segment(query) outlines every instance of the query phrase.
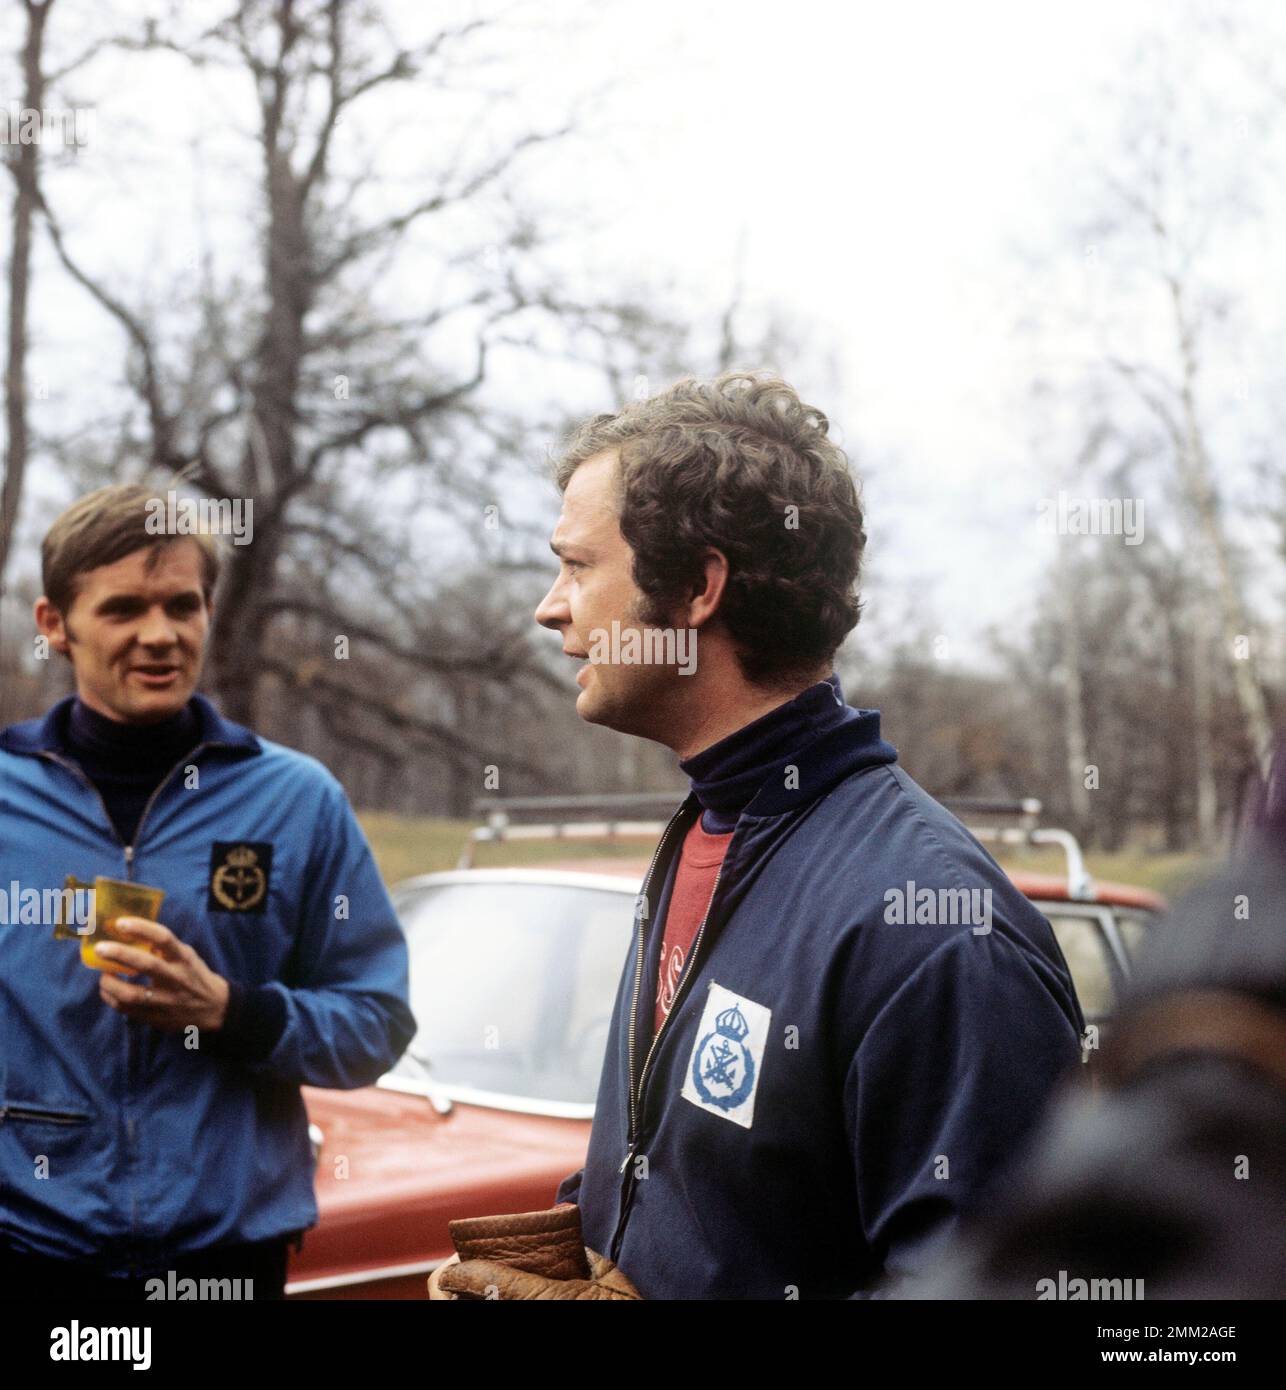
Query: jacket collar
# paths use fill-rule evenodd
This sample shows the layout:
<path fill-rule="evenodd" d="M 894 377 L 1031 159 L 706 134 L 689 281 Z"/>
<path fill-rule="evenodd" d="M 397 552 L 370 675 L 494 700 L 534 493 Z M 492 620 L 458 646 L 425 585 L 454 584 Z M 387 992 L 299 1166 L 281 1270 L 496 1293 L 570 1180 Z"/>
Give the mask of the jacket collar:
<path fill-rule="evenodd" d="M 680 764 L 705 812 L 703 822 L 712 833 L 729 830 L 769 777 L 826 732 L 858 716 L 846 705 L 838 676 L 833 674 Z"/>
<path fill-rule="evenodd" d="M 72 695 L 61 699 L 41 718 L 12 725 L 0 731 L 0 749 L 14 753 L 33 755 L 63 752 L 65 733 L 71 709 L 76 697 Z M 247 755 L 260 753 L 263 749 L 256 735 L 245 727 L 224 719 L 209 700 L 199 694 L 193 694 L 191 704 L 199 720 L 199 743 L 234 749 Z"/>
<path fill-rule="evenodd" d="M 849 708 L 844 721 L 824 732 L 798 753 L 781 759 L 780 764 L 765 780 L 742 814 L 748 817 L 770 817 L 798 811 L 824 796 L 843 779 L 864 768 L 893 764 L 897 759 L 896 748 L 881 737 L 879 710 Z"/>
<path fill-rule="evenodd" d="M 770 817 L 801 809 L 830 790 L 838 782 L 859 768 L 896 762 L 896 749 L 880 737 L 880 716 L 877 710 L 855 709 L 846 703 L 838 676 L 832 674 L 789 701 L 679 765 L 690 779 L 692 795 L 708 815 L 705 822 L 709 830 L 732 829 L 740 815 Z"/>

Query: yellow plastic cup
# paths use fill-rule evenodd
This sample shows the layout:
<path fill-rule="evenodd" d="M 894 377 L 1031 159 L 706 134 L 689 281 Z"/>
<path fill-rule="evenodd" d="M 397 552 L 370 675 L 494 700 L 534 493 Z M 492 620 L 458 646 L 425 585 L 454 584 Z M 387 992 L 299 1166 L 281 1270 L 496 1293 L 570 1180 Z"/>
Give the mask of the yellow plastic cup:
<path fill-rule="evenodd" d="M 59 902 L 53 933 L 54 939 L 81 940 L 82 933 L 73 918 L 72 909 L 78 893 L 94 893 L 94 884 L 82 881 L 71 875 L 65 877 L 64 896 Z"/>
<path fill-rule="evenodd" d="M 155 921 L 166 892 L 143 884 L 97 877 L 94 881 L 96 931 L 92 933 L 79 933 L 82 962 L 88 967 L 119 975 L 137 973 L 119 962 L 112 962 L 99 956 L 94 946 L 105 940 L 115 940 L 155 954 L 155 947 L 150 943 L 127 937 L 115 929 L 115 920 L 122 917 L 138 917 Z"/>

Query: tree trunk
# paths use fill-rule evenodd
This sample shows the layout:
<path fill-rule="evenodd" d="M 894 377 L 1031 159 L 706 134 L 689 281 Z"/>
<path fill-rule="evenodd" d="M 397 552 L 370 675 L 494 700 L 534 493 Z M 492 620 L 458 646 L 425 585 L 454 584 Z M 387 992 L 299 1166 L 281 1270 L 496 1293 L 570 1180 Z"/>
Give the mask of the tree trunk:
<path fill-rule="evenodd" d="M 1064 673 L 1064 747 L 1068 794 L 1073 816 L 1073 831 L 1083 841 L 1091 827 L 1091 795 L 1085 784 L 1086 770 L 1090 762 L 1085 731 L 1081 661 L 1082 657 L 1078 609 L 1079 593 L 1065 564 L 1059 582 L 1063 604 L 1061 665 Z"/>
<path fill-rule="evenodd" d="M 271 105 L 265 114 L 265 188 L 269 211 L 265 250 L 268 302 L 264 337 L 255 362 L 253 415 L 242 467 L 242 489 L 255 503 L 254 543 L 233 554 L 228 582 L 221 592 L 216 638 L 216 685 L 227 716 L 252 727 L 257 716 L 264 644 L 270 619 L 262 613 L 262 601 L 273 593 L 275 569 L 284 543 L 284 508 L 302 480 L 296 474 L 295 437 L 298 420 L 298 396 L 304 348 L 304 320 L 311 302 L 311 250 L 305 224 L 302 193 L 287 152 L 281 149 L 280 112 Z"/>
<path fill-rule="evenodd" d="M 1234 688 L 1248 739 L 1262 776 L 1267 775 L 1274 739 L 1267 703 L 1256 673 L 1252 647 L 1241 657 L 1232 651 L 1237 638 L 1250 639 L 1249 622 L 1221 519 L 1210 460 L 1196 406 L 1197 359 L 1195 341 L 1185 313 L 1181 285 L 1172 277 L 1169 286 L 1182 363 L 1183 438 L 1179 443 L 1179 462 L 1188 496 L 1211 560 L 1219 616 L 1221 659 L 1232 659 Z"/>
<path fill-rule="evenodd" d="M 258 699 L 263 667 L 261 657 L 269 619 L 262 610 L 262 599 L 271 593 L 282 541 L 281 530 L 274 516 L 265 509 L 262 519 L 256 502 L 254 540 L 249 546 L 227 547 L 226 566 L 218 595 L 211 643 L 212 679 L 223 713 L 231 720 L 253 728 L 258 714 Z"/>
<path fill-rule="evenodd" d="M 1218 836 L 1217 813 L 1217 791 L 1214 766 L 1214 697 L 1212 667 L 1215 625 L 1208 603 L 1199 594 L 1194 612 L 1193 704 L 1194 712 L 1192 745 L 1198 843 L 1204 854 L 1215 852 Z"/>
<path fill-rule="evenodd" d="M 25 144 L 20 138 L 13 147 L 10 168 L 16 184 L 12 215 L 12 246 L 8 278 L 8 313 L 5 382 L 6 451 L 3 482 L 0 486 L 0 634 L 2 630 L 6 593 L 4 581 L 13 544 L 29 451 L 26 370 L 32 227 L 39 197 L 38 184 L 39 139 Z M 22 53 L 24 110 L 43 111 L 44 100 L 43 45 L 46 21 L 54 0 L 26 0 L 27 30 Z M 5 692 L 9 682 L 0 680 L 0 726 L 10 718 Z"/>
<path fill-rule="evenodd" d="M 28 436 L 26 370 L 32 227 L 38 200 L 38 168 L 40 140 L 27 143 L 19 140 L 12 148 L 10 167 L 16 186 L 12 217 L 12 246 L 8 278 L 9 301 L 5 385 L 6 449 L 4 481 L 0 491 L 0 603 L 3 599 L 3 580 L 10 554 L 28 456 Z M 53 0 L 39 4 L 26 0 L 27 32 L 22 57 L 24 79 L 23 110 L 42 111 L 44 100 L 42 53 L 45 25 Z"/>

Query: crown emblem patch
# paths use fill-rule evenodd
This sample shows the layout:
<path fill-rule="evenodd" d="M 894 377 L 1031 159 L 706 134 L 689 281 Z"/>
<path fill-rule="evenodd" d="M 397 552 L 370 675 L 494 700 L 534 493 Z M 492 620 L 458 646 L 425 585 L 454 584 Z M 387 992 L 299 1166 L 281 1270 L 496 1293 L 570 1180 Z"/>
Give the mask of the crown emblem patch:
<path fill-rule="evenodd" d="M 273 855 L 273 844 L 261 842 L 215 842 L 211 852 L 208 911 L 253 913 L 262 911 L 268 893 Z"/>
<path fill-rule="evenodd" d="M 682 1096 L 703 1109 L 748 1128 L 752 1127 L 755 1095 L 760 1076 L 771 1017 L 771 1010 L 712 981 L 681 1092 Z"/>

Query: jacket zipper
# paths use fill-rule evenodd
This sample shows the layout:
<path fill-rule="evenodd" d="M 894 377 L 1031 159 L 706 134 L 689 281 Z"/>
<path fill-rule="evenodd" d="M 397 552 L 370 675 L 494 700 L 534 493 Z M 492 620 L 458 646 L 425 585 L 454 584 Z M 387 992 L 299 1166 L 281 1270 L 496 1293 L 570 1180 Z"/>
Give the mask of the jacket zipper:
<path fill-rule="evenodd" d="M 186 765 L 200 753 L 210 747 L 219 745 L 212 743 L 199 743 L 181 761 L 172 766 L 150 796 L 144 807 L 135 830 L 134 843 L 127 845 L 122 841 L 99 789 L 75 762 L 47 750 L 38 750 L 37 756 L 47 759 L 67 769 L 95 794 L 103 810 L 110 832 L 122 849 L 125 860 L 128 880 L 133 882 L 133 865 L 137 846 L 145 821 L 157 798 L 179 768 Z"/>
<path fill-rule="evenodd" d="M 122 840 L 99 789 L 74 761 L 47 750 L 38 750 L 38 755 L 68 770 L 97 796 L 112 836 L 121 846 L 125 860 L 127 881 L 133 881 L 135 853 L 145 821 L 157 798 L 178 769 L 186 765 L 204 750 L 218 744 L 202 742 L 198 744 L 168 771 L 146 802 L 134 831 L 134 843 L 127 845 Z M 127 1052 L 126 1059 L 127 1092 L 134 1073 L 135 1058 L 134 1029 L 128 1026 L 125 1031 Z M 137 1192 L 131 1192 L 131 1231 L 137 1230 Z M 132 1142 L 136 1137 L 136 1125 L 132 1117 L 127 1123 L 127 1131 Z"/>
<path fill-rule="evenodd" d="M 645 954 L 645 930 L 640 921 L 636 954 L 636 967 L 631 1009 L 629 1017 L 627 1050 L 629 1094 L 629 1123 L 628 1150 L 619 1171 L 623 1173 L 633 1153 L 637 1119 L 635 1077 L 634 1070 L 637 1006 Z M 641 896 L 645 905 L 650 901 L 650 891 L 656 866 L 673 828 L 681 817 L 684 809 L 682 804 L 670 819 L 659 841 L 643 883 Z"/>
<path fill-rule="evenodd" d="M 638 1109 L 649 1066 L 665 1031 L 676 1014 L 680 1004 L 695 975 L 704 933 L 723 873 L 723 865 L 721 861 L 702 919 L 692 943 L 670 1010 L 655 1034 L 643 1064 L 636 1089 L 634 1082 L 634 1051 L 635 1025 L 644 959 L 643 934 L 641 929 L 636 962 L 635 981 L 629 1028 L 630 1123 L 628 1149 L 618 1172 L 623 1176 L 637 1148 Z M 619 1215 L 608 1258 L 615 1261 L 618 1257 L 626 1223 L 633 1200 L 634 1182 L 627 1178 L 628 1187 L 622 1194 Z M 645 879 L 645 900 L 656 864 L 669 833 L 682 811 L 682 806 L 666 829 Z"/>

